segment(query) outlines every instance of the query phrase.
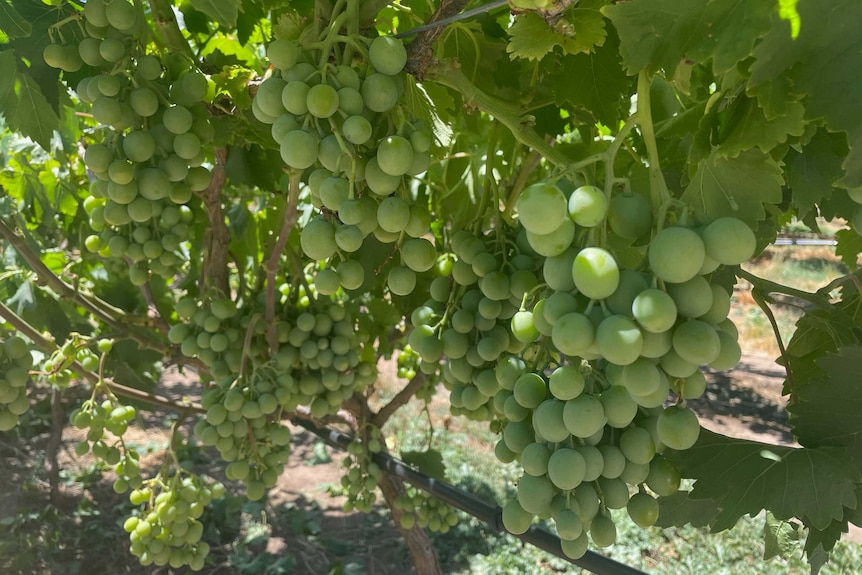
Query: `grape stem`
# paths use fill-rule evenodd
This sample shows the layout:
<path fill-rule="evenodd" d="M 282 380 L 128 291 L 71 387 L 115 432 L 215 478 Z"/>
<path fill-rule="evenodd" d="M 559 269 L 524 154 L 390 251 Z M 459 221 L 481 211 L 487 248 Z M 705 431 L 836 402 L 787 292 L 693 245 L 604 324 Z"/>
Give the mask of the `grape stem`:
<path fill-rule="evenodd" d="M 225 167 L 227 160 L 227 150 L 224 146 L 214 150 L 215 163 L 213 168 L 210 184 L 207 189 L 199 194 L 205 206 L 209 223 L 204 239 L 203 269 L 201 275 L 202 292 L 206 292 L 211 289 L 221 297 L 230 298 L 228 259 L 228 252 L 231 239 L 225 220 L 221 204 L 222 198 L 222 191 L 226 180 Z"/>
<path fill-rule="evenodd" d="M 651 80 L 645 71 L 641 71 L 638 76 L 637 99 L 637 114 L 642 135 L 647 150 L 648 158 L 652 208 L 656 211 L 670 196 L 661 170 L 653 123 L 651 113 L 651 103 L 650 92 Z"/>
<path fill-rule="evenodd" d="M 300 185 L 301 172 L 293 171 L 289 177 L 288 196 L 285 208 L 283 223 L 276 243 L 266 263 L 266 299 L 265 308 L 267 331 L 267 337 L 271 355 L 278 353 L 279 345 L 276 329 L 275 314 L 276 273 L 279 268 L 280 259 L 285 249 L 289 237 L 297 221 L 297 208 Z"/>
<path fill-rule="evenodd" d="M 465 76 L 456 62 L 450 59 L 444 59 L 431 66 L 427 70 L 427 80 L 432 81 L 460 93 L 466 104 L 474 106 L 483 112 L 493 117 L 507 127 L 518 141 L 535 150 L 554 165 L 565 168 L 570 164 L 569 159 L 561 152 L 553 147 L 528 125 L 524 117 L 510 104 L 487 94 L 476 86 Z"/>
<path fill-rule="evenodd" d="M 788 361 L 786 349 L 783 342 L 777 322 L 767 300 L 770 299 L 768 293 L 755 286 L 751 293 L 752 297 L 766 316 L 772 329 L 779 351 L 786 374 L 787 380 L 787 387 L 790 391 L 790 400 L 793 401 L 795 394 L 795 388 L 793 376 L 789 361 Z"/>

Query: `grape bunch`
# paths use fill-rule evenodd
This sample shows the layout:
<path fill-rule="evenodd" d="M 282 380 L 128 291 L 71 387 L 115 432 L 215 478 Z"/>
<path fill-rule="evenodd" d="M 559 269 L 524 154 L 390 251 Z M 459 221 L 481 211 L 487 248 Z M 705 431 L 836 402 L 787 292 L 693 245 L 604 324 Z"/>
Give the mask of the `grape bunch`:
<path fill-rule="evenodd" d="M 355 509 L 365 513 L 370 512 L 372 507 L 376 500 L 375 489 L 382 475 L 382 470 L 372 459 L 373 454 L 381 452 L 383 448 L 381 433 L 379 428 L 369 424 L 362 427 L 359 431 L 357 439 L 350 443 L 347 448 L 348 455 L 342 460 L 342 465 L 346 471 L 341 479 L 341 485 L 347 497 L 344 507 L 345 511 L 350 512 Z"/>
<path fill-rule="evenodd" d="M 651 526 L 659 516 L 656 496 L 672 495 L 679 487 L 679 472 L 661 454 L 665 449 L 684 450 L 696 443 L 700 429 L 697 417 L 684 403 L 702 394 L 706 383 L 700 365 L 722 370 L 734 367 L 740 356 L 736 330 L 728 318 L 730 294 L 712 275 L 720 265 L 738 265 L 753 256 L 757 242 L 753 232 L 743 221 L 725 216 L 696 228 L 679 223 L 653 232 L 648 201 L 625 193 L 609 201 L 602 189 L 581 185 L 568 196 L 556 186 L 540 182 L 526 189 L 518 201 L 519 219 L 531 248 L 544 258 L 541 275 L 547 287 L 527 298 L 510 323 L 513 337 L 527 346 L 522 353 L 505 358 L 495 369 L 500 390 L 494 398 L 503 428 L 495 453 L 503 461 L 518 461 L 523 468 L 516 497 L 504 507 L 503 522 L 512 533 L 526 532 L 534 517 L 553 518 L 567 555 L 581 557 L 591 541 L 599 547 L 610 546 L 617 534 L 608 510 L 626 507 L 632 520 L 640 526 Z M 634 268 L 620 267 L 611 250 L 600 246 L 605 229 L 629 241 L 649 233 L 644 263 Z M 674 404 L 664 407 L 672 392 L 676 397 Z"/>
<path fill-rule="evenodd" d="M 83 16 L 86 35 L 76 46 L 55 44 L 48 46 L 43 55 L 47 64 L 72 72 L 69 62 L 77 54 L 78 69 L 85 65 L 94 73 L 81 79 L 75 89 L 79 99 L 90 104 L 93 118 L 101 127 L 93 132 L 101 141 L 86 147 L 84 161 L 93 178 L 84 206 L 94 232 L 85 239 L 86 249 L 106 257 L 131 259 L 134 265 L 129 268 L 130 279 L 137 285 L 145 283 L 151 271 L 164 277 L 171 277 L 188 257 L 182 246 L 190 237 L 193 213 L 188 205 L 194 193 L 206 190 L 210 181 L 210 171 L 203 165 L 214 133 L 204 102 L 210 91 L 210 81 L 194 67 L 193 63 L 176 54 L 165 56 L 164 61 L 144 52 L 139 38 L 145 24 L 143 13 L 128 0 L 94 0 L 86 4 Z"/>
<path fill-rule="evenodd" d="M 176 568 L 187 565 L 194 571 L 201 571 L 210 549 L 209 544 L 201 540 L 205 526 L 198 520 L 212 500 L 223 497 L 225 487 L 220 483 L 207 484 L 199 477 L 183 470 L 183 478 L 178 474 L 164 481 L 160 478 L 148 481 L 147 485 L 132 491 L 129 498 L 133 505 L 145 507 L 125 520 L 123 527 L 129 535 L 131 551 L 144 566 L 153 565 L 161 566 L 166 565 Z"/>
<path fill-rule="evenodd" d="M 401 510 L 400 524 L 404 529 L 409 529 L 418 524 L 421 528 L 426 528 L 433 532 L 446 533 L 458 523 L 458 515 L 452 507 L 427 493 L 413 487 L 406 486 L 405 492 L 398 496 L 394 503 L 395 508 Z"/>
<path fill-rule="evenodd" d="M 17 425 L 20 416 L 27 412 L 29 408 L 29 402 L 26 392 L 26 385 L 30 378 L 29 371 L 33 364 L 33 357 L 28 343 L 22 338 L 16 335 L 4 335 L 4 339 L 0 343 L 0 431 L 9 431 Z"/>
<path fill-rule="evenodd" d="M 422 237 L 430 231 L 430 216 L 426 207 L 415 201 L 408 191 L 403 179 L 425 172 L 430 162 L 431 132 L 425 120 L 412 117 L 408 109 L 399 105 L 405 79 L 400 75 L 408 56 L 402 42 L 386 35 L 369 40 L 359 35 L 348 36 L 344 53 L 340 58 L 325 38 L 339 31 L 336 25 L 324 34 L 324 48 L 308 48 L 280 38 L 269 45 L 266 53 L 275 71 L 260 84 L 253 102 L 253 111 L 258 119 L 272 126 L 271 130 L 285 163 L 294 170 L 311 170 L 306 181 L 311 203 L 322 212 L 302 229 L 301 248 L 310 259 L 329 262 L 314 278 L 317 291 L 328 296 L 339 289 L 356 290 L 366 282 L 365 270 L 352 255 L 356 253 L 370 234 L 384 244 L 398 243 L 400 260 L 385 276 L 391 293 L 403 296 L 413 292 L 417 274 L 430 270 L 438 256 L 434 244 Z M 358 49 L 364 58 L 354 59 L 352 49 Z"/>
<path fill-rule="evenodd" d="M 248 499 L 259 500 L 264 496 L 266 489 L 272 488 L 283 471 L 290 452 L 291 432 L 281 422 L 281 412 L 283 408 L 279 400 L 279 384 L 272 372 L 263 369 L 254 371 L 251 375 L 225 379 L 205 392 L 201 401 L 207 413 L 195 426 L 195 433 L 203 445 L 216 447 L 224 461 L 229 462 L 225 470 L 226 476 L 244 483 Z"/>
<path fill-rule="evenodd" d="M 70 422 L 78 429 L 88 429 L 86 438 L 75 445 L 75 453 L 80 457 L 91 451 L 96 460 L 110 467 L 118 475 L 112 486 L 117 493 L 123 493 L 130 489 L 137 489 L 143 484 L 137 451 L 126 446 L 122 437 L 138 413 L 133 406 L 120 404 L 112 394 L 100 403 L 92 398 L 73 411 L 70 416 Z M 105 436 L 107 430 L 113 437 Z"/>

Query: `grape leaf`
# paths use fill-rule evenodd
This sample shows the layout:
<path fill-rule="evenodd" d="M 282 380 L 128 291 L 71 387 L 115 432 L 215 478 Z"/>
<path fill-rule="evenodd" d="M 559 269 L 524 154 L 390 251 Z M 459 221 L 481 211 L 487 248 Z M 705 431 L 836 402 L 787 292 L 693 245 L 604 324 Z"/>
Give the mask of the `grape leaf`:
<path fill-rule="evenodd" d="M 617 126 L 621 118 L 629 110 L 632 78 L 626 75 L 619 61 L 618 52 L 618 39 L 613 30 L 609 30 L 606 43 L 590 54 L 581 54 L 558 59 L 546 58 L 541 65 L 545 73 L 540 88 L 547 91 L 557 105 L 562 107 L 568 105 L 584 109 L 594 116 L 596 120 L 607 126 Z"/>
<path fill-rule="evenodd" d="M 809 529 L 804 546 L 804 550 L 809 562 L 811 569 L 811 575 L 816 575 L 828 560 L 829 554 L 834 547 L 835 543 L 839 540 L 842 534 L 847 532 L 847 521 L 833 521 L 825 529 L 818 529 L 806 524 Z"/>
<path fill-rule="evenodd" d="M 446 468 L 441 453 L 436 450 L 430 449 L 425 451 L 402 451 L 400 454 L 402 460 L 406 463 L 418 469 L 424 473 L 430 476 L 441 480 L 445 480 Z"/>
<path fill-rule="evenodd" d="M 8 98 L 15 97 L 13 92 L 17 75 L 17 61 L 13 50 L 5 50 L 0 53 L 0 111 L 6 112 Z"/>
<path fill-rule="evenodd" d="M 227 28 L 233 28 L 236 24 L 239 10 L 241 6 L 241 0 L 191 0 L 191 3 L 194 8 L 206 14 L 221 25 Z"/>
<path fill-rule="evenodd" d="M 60 120 L 57 114 L 49 104 L 36 82 L 28 75 L 20 74 L 17 79 L 14 90 L 17 101 L 7 99 L 5 114 L 9 127 L 32 139 L 46 150 L 50 150 L 50 141 L 54 131 L 59 127 Z"/>
<path fill-rule="evenodd" d="M 737 0 L 690 0 L 686 2 L 675 0 L 632 0 L 603 8 L 603 13 L 611 19 L 621 38 L 621 52 L 626 68 L 633 74 L 645 69 L 653 71 L 663 68 L 670 78 L 683 59 L 698 63 L 712 58 L 715 74 L 722 74 L 749 55 L 756 41 L 769 31 L 773 2 L 741 2 Z"/>
<path fill-rule="evenodd" d="M 831 353 L 817 360 L 817 364 L 822 370 L 822 376 L 794 382 L 794 400 L 788 407 L 791 417 L 790 421 L 800 444 L 813 447 L 828 446 L 843 446 L 851 449 L 850 454 L 862 463 L 862 346 L 842 347 L 837 353 Z"/>
<path fill-rule="evenodd" d="M 573 9 L 553 27 L 543 18 L 534 12 L 527 12 L 516 16 L 514 23 L 509 29 L 510 41 L 506 49 L 512 58 L 524 58 L 530 60 L 539 60 L 559 46 L 564 54 L 591 53 L 595 47 L 603 44 L 606 37 L 605 22 L 597 8 L 607 4 L 607 0 L 589 0 L 578 4 L 577 8 Z"/>
<path fill-rule="evenodd" d="M 792 148 L 783 159 L 785 166 L 785 177 L 792 194 L 792 201 L 800 218 L 805 216 L 814 206 L 831 195 L 836 176 L 840 173 L 842 159 L 846 154 L 847 148 L 845 138 L 837 134 L 820 129 L 800 152 Z M 855 264 L 855 253 L 853 258 Z"/>
<path fill-rule="evenodd" d="M 799 540 L 798 524 L 779 520 L 772 514 L 768 512 L 765 515 L 764 527 L 763 531 L 764 535 L 764 550 L 763 557 L 765 561 L 777 556 L 786 558 L 796 551 L 800 547 Z"/>
<path fill-rule="evenodd" d="M 798 448 L 782 447 L 751 441 L 736 440 L 704 430 L 695 446 L 684 452 L 672 452 L 665 455 L 680 468 L 683 476 L 697 479 L 689 497 L 693 499 L 712 499 L 718 504 L 718 513 L 710 521 L 710 528 L 716 532 L 731 528 L 744 514 L 755 514 L 766 508 L 780 519 L 799 518 L 819 529 L 824 529 L 834 520 L 842 520 L 846 508 L 854 509 L 857 504 L 855 484 L 862 479 L 862 474 L 847 458 L 844 450 L 832 448 Z"/>
<path fill-rule="evenodd" d="M 770 119 L 766 117 L 755 99 L 745 98 L 737 104 L 743 108 L 737 113 L 733 115 L 734 122 L 724 129 L 729 132 L 724 140 L 720 144 L 719 153 L 732 157 L 748 149 L 757 148 L 766 153 L 778 145 L 786 142 L 789 136 L 801 136 L 805 127 L 804 119 L 805 107 L 798 102 L 790 103 L 785 114 L 775 118 Z"/>
<path fill-rule="evenodd" d="M 862 85 L 856 76 L 846 71 L 862 69 L 862 37 L 858 32 L 862 25 L 862 6 L 857 0 L 800 0 L 796 6 L 802 25 L 798 37 L 794 39 L 790 32 L 791 24 L 776 15 L 773 27 L 753 51 L 756 58 L 750 69 L 749 89 L 758 91 L 766 84 L 778 84 L 770 93 L 777 98 L 783 92 L 790 98 L 805 96 L 806 114 L 809 119 L 824 118 L 831 131 L 847 131 L 849 141 L 856 144 L 862 137 L 862 116 L 858 111 L 858 104 L 862 99 Z M 862 169 L 857 166 L 847 176 L 847 185 L 851 188 L 862 184 Z M 823 30 L 828 30 L 828 41 L 823 40 Z M 847 162 L 848 172 L 854 164 Z"/>
<path fill-rule="evenodd" d="M 855 231 L 851 229 L 844 229 L 836 231 L 836 237 L 837 243 L 835 252 L 846 266 L 852 270 L 858 269 L 858 261 L 860 253 L 862 253 L 862 237 Z"/>
<path fill-rule="evenodd" d="M 0 29 L 10 38 L 20 38 L 30 36 L 32 29 L 32 25 L 11 5 L 5 0 L 0 0 Z"/>
<path fill-rule="evenodd" d="M 725 216 L 735 216 L 756 228 L 758 221 L 765 217 L 764 203 L 778 204 L 782 199 L 782 181 L 781 168 L 773 159 L 757 150 L 749 150 L 733 158 L 727 158 L 714 149 L 710 155 L 699 162 L 695 173 L 680 199 L 710 218 Z"/>
<path fill-rule="evenodd" d="M 718 507 L 716 501 L 709 499 L 691 499 L 689 491 L 679 491 L 673 495 L 658 498 L 660 514 L 655 526 L 660 527 L 666 527 L 691 525 L 695 527 L 703 527 L 708 525 L 718 512 Z"/>

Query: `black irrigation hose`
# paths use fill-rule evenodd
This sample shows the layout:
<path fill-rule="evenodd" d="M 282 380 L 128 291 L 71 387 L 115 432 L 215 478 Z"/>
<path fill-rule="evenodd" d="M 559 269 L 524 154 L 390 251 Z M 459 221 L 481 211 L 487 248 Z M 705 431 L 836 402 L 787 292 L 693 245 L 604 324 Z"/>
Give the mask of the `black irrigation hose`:
<path fill-rule="evenodd" d="M 416 470 L 385 453 L 377 453 L 372 456 L 372 460 L 390 475 L 396 476 L 427 492 L 436 498 L 460 510 L 485 522 L 496 532 L 506 532 L 502 523 L 502 510 L 499 506 L 490 504 L 443 481 Z M 647 575 L 646 573 L 590 550 L 580 559 L 570 559 L 562 551 L 560 539 L 551 533 L 534 525 L 526 533 L 514 536 L 530 544 L 598 575 Z M 330 428 L 321 428 L 304 419 L 294 419 L 293 423 L 304 428 L 318 436 L 331 446 L 344 450 L 355 440 L 351 436 Z"/>

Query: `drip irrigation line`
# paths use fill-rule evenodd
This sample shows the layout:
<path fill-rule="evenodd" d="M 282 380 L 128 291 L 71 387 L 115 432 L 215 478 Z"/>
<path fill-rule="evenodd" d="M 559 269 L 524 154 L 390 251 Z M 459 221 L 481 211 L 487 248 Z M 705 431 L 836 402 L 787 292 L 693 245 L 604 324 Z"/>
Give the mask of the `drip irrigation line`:
<path fill-rule="evenodd" d="M 499 506 L 490 504 L 446 482 L 414 469 L 394 457 L 381 452 L 372 455 L 372 460 L 382 469 L 389 474 L 401 478 L 414 486 L 427 492 L 436 498 L 454 507 L 485 522 L 496 532 L 508 533 L 502 524 L 502 510 Z M 551 533 L 533 524 L 526 533 L 512 536 L 598 575 L 649 575 L 644 572 L 590 550 L 582 557 L 578 559 L 569 558 L 562 551 L 560 539 Z M 292 419 L 293 423 L 307 430 L 321 438 L 328 444 L 344 451 L 355 440 L 352 436 L 330 428 L 322 428 L 305 419 Z"/>
<path fill-rule="evenodd" d="M 446 18 L 441 19 L 395 35 L 395 38 L 403 38 L 418 34 L 437 27 L 444 26 L 462 20 L 467 19 L 476 15 L 490 11 L 494 9 L 508 4 L 508 0 L 494 0 L 486 4 Z"/>

